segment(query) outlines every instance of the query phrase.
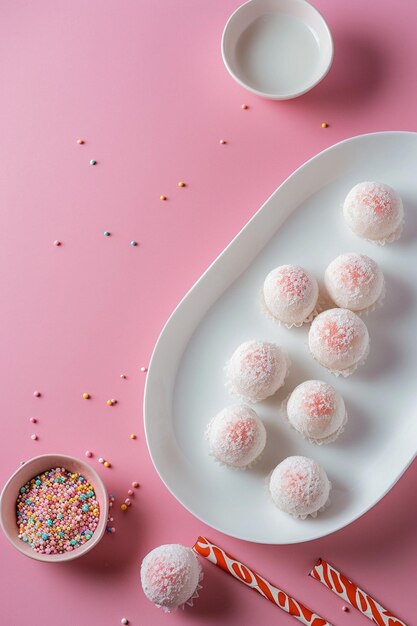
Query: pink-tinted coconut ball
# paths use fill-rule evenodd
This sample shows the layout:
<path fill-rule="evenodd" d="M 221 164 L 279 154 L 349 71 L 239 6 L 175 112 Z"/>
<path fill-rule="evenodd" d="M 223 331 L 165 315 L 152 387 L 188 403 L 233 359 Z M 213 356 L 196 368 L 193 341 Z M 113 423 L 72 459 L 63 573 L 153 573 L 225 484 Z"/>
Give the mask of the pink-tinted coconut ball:
<path fill-rule="evenodd" d="M 166 544 L 158 547 L 153 550 L 143 559 L 141 567 L 141 581 L 143 590 L 148 599 L 166 612 L 174 611 L 185 604 L 192 606 L 193 599 L 197 597 L 202 577 L 202 569 L 197 557 L 192 549 L 178 544 Z"/>
<path fill-rule="evenodd" d="M 208 441 L 210 454 L 214 456 L 218 461 L 236 469 L 243 469 L 254 463 L 259 457 L 265 447 L 266 439 L 265 427 L 254 410 L 246 405 L 240 405 L 225 408 L 214 417 L 207 427 L 206 436 Z"/>
<path fill-rule="evenodd" d="M 236 349 L 226 367 L 226 385 L 233 394 L 251 402 L 258 402 L 274 394 L 284 383 L 288 370 L 289 360 L 278 345 L 266 342 L 253 341 L 244 342 Z"/>
<path fill-rule="evenodd" d="M 326 506 L 329 496 L 331 485 L 323 468 L 315 460 L 302 456 L 288 457 L 277 466 L 272 473 L 269 484 L 270 494 L 275 505 L 281 510 L 295 517 L 305 519 L 309 514 L 313 517 Z"/>

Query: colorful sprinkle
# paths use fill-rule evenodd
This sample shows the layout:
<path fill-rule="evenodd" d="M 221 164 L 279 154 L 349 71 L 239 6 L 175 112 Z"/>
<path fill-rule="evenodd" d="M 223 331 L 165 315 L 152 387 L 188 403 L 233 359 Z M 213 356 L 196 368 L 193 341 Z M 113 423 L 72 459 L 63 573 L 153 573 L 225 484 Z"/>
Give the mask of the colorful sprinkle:
<path fill-rule="evenodd" d="M 101 456 L 98 460 L 98 461 L 100 464 L 104 464 L 105 461 Z"/>
<path fill-rule="evenodd" d="M 111 236 L 111 233 L 108 231 L 104 231 L 103 235 L 107 237 Z"/>
<path fill-rule="evenodd" d="M 138 245 L 139 244 L 135 241 L 133 239 L 130 243 L 131 246 L 134 247 Z"/>
<path fill-rule="evenodd" d="M 117 404 L 117 400 L 113 398 L 112 400 L 111 398 L 111 402 L 114 404 Z"/>
<path fill-rule="evenodd" d="M 61 246 L 61 241 L 57 240 L 56 240 L 52 243 L 56 246 Z"/>
<path fill-rule="evenodd" d="M 106 461 L 104 461 L 103 465 L 105 466 L 103 467 L 110 468 L 111 466 L 110 462 Z"/>
<path fill-rule="evenodd" d="M 160 195 L 160 198 L 158 198 L 162 201 L 166 201 L 167 199 L 168 198 L 164 195 Z"/>
<path fill-rule="evenodd" d="M 241 107 L 242 110 L 247 110 L 249 108 L 247 104 L 242 104 Z"/>
<path fill-rule="evenodd" d="M 91 165 L 93 166 L 97 164 L 97 161 L 93 159 L 90 160 L 90 165 Z"/>
<path fill-rule="evenodd" d="M 129 489 L 127 492 L 128 496 L 133 496 L 134 494 L 133 490 Z"/>
<path fill-rule="evenodd" d="M 140 368 L 140 371 L 144 373 L 147 372 L 147 367 L 143 366 Z"/>
<path fill-rule="evenodd" d="M 120 508 L 122 509 L 120 510 L 126 511 L 128 507 L 127 506 L 127 505 L 123 503 L 124 504 L 121 504 Z"/>
<path fill-rule="evenodd" d="M 342 611 L 347 612 L 349 611 L 348 607 L 345 605 L 342 606 Z"/>
<path fill-rule="evenodd" d="M 129 622 L 127 618 L 122 618 L 121 620 L 121 624 L 125 626 L 129 624 Z"/>
<path fill-rule="evenodd" d="M 110 399 L 109 400 L 108 399 L 106 403 L 108 406 L 112 406 L 113 405 L 113 401 Z"/>
<path fill-rule="evenodd" d="M 39 437 L 35 434 L 32 434 L 31 437 L 32 440 L 37 440 L 38 438 Z"/>
<path fill-rule="evenodd" d="M 128 506 L 132 505 L 131 504 L 131 500 L 128 498 L 126 499 L 125 499 L 124 503 Z"/>
<path fill-rule="evenodd" d="M 133 482 L 132 483 L 132 487 L 135 488 L 139 488 L 139 483 L 135 481 Z"/>
<path fill-rule="evenodd" d="M 78 139 L 77 140 L 77 144 L 81 145 L 85 143 L 86 142 L 82 139 L 80 138 Z"/>
<path fill-rule="evenodd" d="M 221 144 L 226 144 L 227 143 L 226 140 L 222 139 L 218 142 Z"/>
<path fill-rule="evenodd" d="M 36 397 L 41 397 L 41 393 L 38 391 L 34 391 L 33 395 Z"/>
<path fill-rule="evenodd" d="M 21 488 L 16 503 L 16 519 L 19 539 L 26 543 L 36 552 L 44 554 L 62 554 L 77 548 L 91 538 L 98 525 L 99 511 L 99 505 L 92 486 L 87 482 L 85 478 L 77 473 L 72 473 L 63 468 L 53 468 L 34 477 Z M 88 504 L 84 503 L 82 497 L 88 492 L 93 494 Z"/>
<path fill-rule="evenodd" d="M 37 423 L 38 419 L 37 421 L 37 418 L 33 417 L 31 417 L 29 421 L 32 423 Z"/>
<path fill-rule="evenodd" d="M 321 127 L 323 128 L 327 128 L 329 126 L 328 123 L 324 122 L 322 122 Z"/>
<path fill-rule="evenodd" d="M 178 183 L 178 187 L 185 187 L 186 185 L 183 181 L 179 181 Z"/>
<path fill-rule="evenodd" d="M 93 455 L 94 454 L 90 451 L 88 449 L 85 453 L 85 456 L 89 458 L 91 458 Z"/>
<path fill-rule="evenodd" d="M 130 433 L 130 439 L 134 440 L 135 438 L 136 440 L 136 435 L 132 433 L 131 435 Z"/>
<path fill-rule="evenodd" d="M 85 393 L 84 392 L 82 396 L 83 398 L 84 399 L 88 399 L 90 398 L 90 394 L 86 392 Z"/>

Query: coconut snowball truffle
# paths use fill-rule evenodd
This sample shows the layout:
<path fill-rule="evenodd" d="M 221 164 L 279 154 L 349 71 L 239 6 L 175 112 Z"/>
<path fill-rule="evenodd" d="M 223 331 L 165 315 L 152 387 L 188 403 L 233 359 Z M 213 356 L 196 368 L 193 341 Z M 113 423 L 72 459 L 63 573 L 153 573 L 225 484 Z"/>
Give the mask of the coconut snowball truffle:
<path fill-rule="evenodd" d="M 265 447 L 266 439 L 265 427 L 254 410 L 246 405 L 226 407 L 212 419 L 207 428 L 206 437 L 208 441 L 210 454 L 223 464 L 236 469 L 245 469 L 258 460 Z"/>
<path fill-rule="evenodd" d="M 235 395 L 252 402 L 258 402 L 274 394 L 284 383 L 289 365 L 289 360 L 280 347 L 275 344 L 253 340 L 241 344 L 233 354 L 230 360 L 226 365 L 226 387 Z"/>
<path fill-rule="evenodd" d="M 395 190 L 385 184 L 377 182 L 362 182 L 353 187 L 345 198 L 343 209 L 344 218 L 351 229 L 356 235 L 383 245 L 399 238 L 401 234 L 404 217 L 404 212 L 402 200 Z"/>
<path fill-rule="evenodd" d="M 347 420 L 347 415 L 343 398 L 331 385 L 319 380 L 308 380 L 297 386 L 290 395 L 286 403 L 286 417 L 291 426 L 309 441 L 320 445 L 330 443 L 336 440 L 343 431 Z"/>
<path fill-rule="evenodd" d="M 328 504 L 331 485 L 323 468 L 315 461 L 309 458 L 301 456 L 291 456 L 282 461 L 272 472 L 269 483 L 270 494 L 275 505 L 281 510 L 297 518 L 305 519 L 309 515 L 316 518 L 318 512 L 323 511 Z"/>
<path fill-rule="evenodd" d="M 369 351 L 369 336 L 367 328 L 363 321 L 354 313 L 347 309 L 330 309 L 320 314 L 314 319 L 309 332 L 309 347 L 313 357 L 322 365 L 335 375 L 349 376 L 361 364 L 365 361 Z"/>
<path fill-rule="evenodd" d="M 173 612 L 179 607 L 184 608 L 185 603 L 192 606 L 194 600 L 198 595 L 198 590 L 201 589 L 200 582 L 202 578 L 202 569 L 196 555 L 192 549 L 178 544 L 168 544 L 160 546 L 149 552 L 142 562 L 141 569 L 141 582 L 143 590 L 148 599 L 166 612 Z"/>
<path fill-rule="evenodd" d="M 266 312 L 277 321 L 284 323 L 286 327 L 300 326 L 304 323 L 311 321 L 312 317 L 317 313 L 316 308 L 319 291 L 316 279 L 303 268 L 296 265 L 282 265 L 271 271 L 265 279 L 263 287 L 263 298 Z"/>
<path fill-rule="evenodd" d="M 366 255 L 354 253 L 347 253 L 339 256 L 330 263 L 325 272 L 325 285 L 328 293 L 333 302 L 339 307 L 349 309 L 360 314 L 369 312 L 382 302 L 385 292 L 385 283 L 383 274 L 377 263 Z"/>

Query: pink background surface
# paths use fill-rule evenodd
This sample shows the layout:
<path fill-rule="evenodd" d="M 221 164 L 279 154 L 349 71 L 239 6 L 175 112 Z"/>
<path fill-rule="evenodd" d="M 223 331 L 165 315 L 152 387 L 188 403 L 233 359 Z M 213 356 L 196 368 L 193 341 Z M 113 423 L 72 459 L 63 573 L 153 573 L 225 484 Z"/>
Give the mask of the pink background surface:
<path fill-rule="evenodd" d="M 292 624 L 294 620 L 210 564 L 205 564 L 204 592 L 194 608 L 167 617 L 146 600 L 139 586 L 139 562 L 157 544 L 178 542 L 190 545 L 202 533 L 337 625 L 362 626 L 369 622 L 355 611 L 341 613 L 341 600 L 306 575 L 319 555 L 327 559 L 371 593 L 409 625 L 417 623 L 415 593 L 417 464 L 413 464 L 385 499 L 361 519 L 336 534 L 308 544 L 271 547 L 240 542 L 209 529 L 183 509 L 160 482 L 149 459 L 142 426 L 143 365 L 147 364 L 161 327 L 179 299 L 284 178 L 309 157 L 345 137 L 371 131 L 395 129 L 416 130 L 417 76 L 415 69 L 417 4 L 413 1 L 315 0 L 334 34 L 335 65 L 323 83 L 304 97 L 283 103 L 263 101 L 245 92 L 227 75 L 220 58 L 220 37 L 225 21 L 240 0 L 74 0 L 70 2 L 3 0 L 0 13 L 0 131 L 0 249 L 2 273 L 1 340 L 2 424 L 0 480 L 2 485 L 22 460 L 47 451 L 82 456 L 87 448 L 95 452 L 93 462 L 116 497 L 115 535 L 106 535 L 96 550 L 80 560 L 55 566 L 34 562 L 18 554 L 0 534 L 1 566 L 0 608 L 2 625 L 113 626 L 125 615 L 133 626 L 168 624 Z M 118 507 L 133 479 L 142 483 L 130 510 L 123 514 Z M 107 470 L 96 462 L 101 455 L 114 465 Z M 117 406 L 107 407 L 107 398 L 118 398 Z M 88 402 L 80 397 L 85 390 L 93 396 Z M 36 427 L 29 423 L 30 415 L 40 419 Z M 325 131 L 319 126 L 324 119 L 331 125 Z M 134 238 L 141 243 L 135 249 L 128 244 Z M 180 179 L 188 184 L 183 190 L 176 186 Z M 32 395 L 36 388 L 43 393 L 39 400 Z M 85 146 L 76 145 L 77 137 L 85 138 Z"/>

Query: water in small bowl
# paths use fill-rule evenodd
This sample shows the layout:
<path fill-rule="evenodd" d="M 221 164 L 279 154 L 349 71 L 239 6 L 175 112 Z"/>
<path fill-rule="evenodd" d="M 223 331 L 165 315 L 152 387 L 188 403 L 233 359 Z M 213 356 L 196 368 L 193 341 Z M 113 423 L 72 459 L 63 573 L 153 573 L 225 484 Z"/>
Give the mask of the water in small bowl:
<path fill-rule="evenodd" d="M 320 52 L 319 43 L 314 33 L 306 23 L 294 16 L 280 13 L 261 16 L 248 26 L 240 36 L 236 46 L 235 55 L 235 64 L 239 68 L 241 76 L 252 88 L 262 92 L 275 93 L 291 93 L 300 92 L 307 88 L 315 75 L 319 76 L 320 68 Z"/>

